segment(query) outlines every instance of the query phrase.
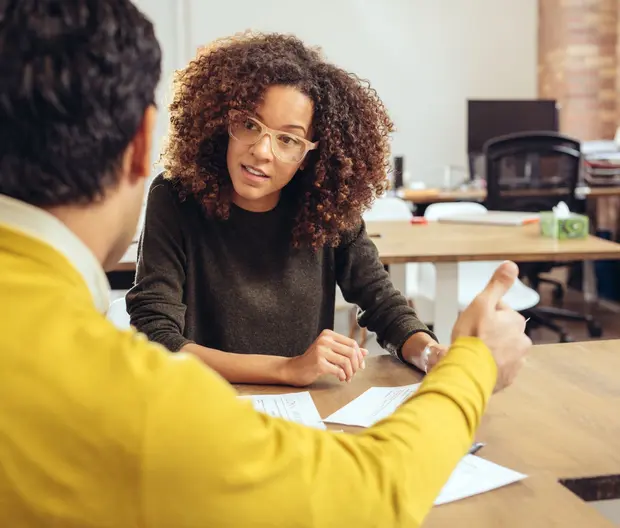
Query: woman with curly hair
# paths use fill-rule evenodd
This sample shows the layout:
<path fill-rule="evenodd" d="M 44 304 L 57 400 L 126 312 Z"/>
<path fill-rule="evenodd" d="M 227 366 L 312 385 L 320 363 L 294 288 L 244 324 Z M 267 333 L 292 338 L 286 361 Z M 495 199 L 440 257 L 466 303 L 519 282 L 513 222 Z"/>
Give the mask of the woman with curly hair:
<path fill-rule="evenodd" d="M 359 323 L 377 333 L 378 343 L 391 353 L 424 369 L 434 364 L 445 351 L 392 284 L 365 229 L 362 214 L 385 189 L 389 157 L 389 135 L 394 127 L 375 91 L 352 74 L 324 61 L 320 53 L 290 35 L 248 33 L 220 40 L 202 50 L 175 78 L 168 143 L 163 155 L 165 171 L 151 185 L 139 253 L 136 283 L 126 297 L 132 325 L 170 350 L 192 352 L 231 382 L 307 385 L 326 373 L 348 382 L 359 368 L 364 368 L 366 351 L 351 339 L 333 332 L 336 287 L 338 283 L 346 299 L 360 307 Z"/>

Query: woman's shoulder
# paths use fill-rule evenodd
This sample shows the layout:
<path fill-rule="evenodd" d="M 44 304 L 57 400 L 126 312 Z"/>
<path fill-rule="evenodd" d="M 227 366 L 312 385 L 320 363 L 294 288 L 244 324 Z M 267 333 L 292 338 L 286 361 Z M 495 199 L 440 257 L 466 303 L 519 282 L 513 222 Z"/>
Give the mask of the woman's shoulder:
<path fill-rule="evenodd" d="M 348 225 L 347 227 L 340 231 L 340 240 L 338 246 L 341 249 L 346 248 L 356 243 L 357 241 L 366 236 L 366 231 L 365 224 L 362 218 L 357 218 Z"/>
<path fill-rule="evenodd" d="M 149 198 L 152 196 L 166 196 L 177 201 L 180 201 L 179 187 L 174 177 L 171 176 L 164 172 L 160 172 L 151 182 L 149 189 Z"/>
<path fill-rule="evenodd" d="M 162 172 L 154 178 L 150 185 L 147 196 L 147 207 L 158 209 L 164 209 L 168 210 L 172 208 L 179 210 L 185 209 L 186 196 L 178 182 L 174 177 Z"/>
<path fill-rule="evenodd" d="M 204 208 L 198 201 L 195 196 L 184 187 L 179 179 L 163 171 L 153 179 L 148 192 L 147 205 L 147 210 L 149 209 L 153 212 L 175 218 L 182 223 L 189 223 L 193 225 L 197 222 L 209 222 L 210 220 L 204 212 Z"/>

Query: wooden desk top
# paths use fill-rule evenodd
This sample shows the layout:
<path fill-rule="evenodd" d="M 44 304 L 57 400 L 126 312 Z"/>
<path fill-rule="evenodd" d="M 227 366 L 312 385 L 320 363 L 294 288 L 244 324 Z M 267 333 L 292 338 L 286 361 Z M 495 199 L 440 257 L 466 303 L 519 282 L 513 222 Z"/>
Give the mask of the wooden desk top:
<path fill-rule="evenodd" d="M 417 204 L 425 204 L 446 202 L 467 201 L 485 201 L 487 193 L 485 189 L 468 189 L 448 191 L 439 189 L 424 189 L 420 190 L 406 189 L 399 189 L 396 194 L 404 200 Z"/>
<path fill-rule="evenodd" d="M 535 346 L 520 376 L 512 387 L 493 397 L 476 439 L 488 443 L 478 454 L 492 461 L 532 476 L 549 475 L 559 479 L 570 479 L 570 488 L 588 500 L 620 498 L 620 340 L 556 345 Z M 387 355 L 368 358 L 366 370 L 358 372 L 351 383 L 345 384 L 326 378 L 309 388 L 321 417 L 326 417 L 372 386 L 399 386 L 418 382 L 422 375 Z M 297 390 L 289 387 L 255 386 L 237 386 L 241 394 L 279 393 L 292 392 Z M 358 428 L 328 424 L 329 428 L 355 432 Z"/>
<path fill-rule="evenodd" d="M 590 236 L 586 239 L 560 241 L 539 236 L 539 225 L 515 226 L 506 226 L 455 224 L 432 222 L 427 225 L 414 225 L 404 221 L 387 221 L 383 222 L 368 222 L 367 227 L 368 232 L 378 249 L 382 261 L 386 264 L 414 262 L 448 262 L 496 260 L 543 261 L 600 260 L 620 258 L 620 244 Z M 111 271 L 135 271 L 137 255 L 137 243 L 133 243 L 123 258 Z"/>
<path fill-rule="evenodd" d="M 483 456 L 529 475 L 542 470 L 569 482 L 570 488 L 589 500 L 601 500 L 609 498 L 620 498 L 620 341 L 616 340 L 534 347 L 521 374 L 514 386 L 492 399 L 478 434 L 479 439 L 487 443 Z M 587 483 L 586 477 L 610 477 L 607 481 L 603 478 Z M 592 489 L 600 485 L 601 489 Z"/>
<path fill-rule="evenodd" d="M 432 222 L 427 225 L 415 225 L 402 221 L 386 221 L 384 222 L 368 222 L 367 226 L 368 232 L 378 249 L 382 261 L 386 264 L 414 262 L 447 262 L 501 260 L 534 261 L 557 261 L 615 259 L 620 257 L 620 244 L 615 243 L 591 236 L 585 239 L 560 241 L 539 236 L 539 225 L 511 226 L 456 224 Z"/>
<path fill-rule="evenodd" d="M 398 196 L 405 200 L 410 201 L 416 204 L 425 204 L 445 202 L 468 201 L 485 201 L 487 194 L 486 189 L 467 189 L 446 191 L 439 189 L 425 189 L 421 190 L 405 189 L 398 189 Z M 586 187 L 578 188 L 578 194 L 587 198 L 601 198 L 609 196 L 616 196 L 620 195 L 620 186 L 614 186 L 610 187 Z"/>
<path fill-rule="evenodd" d="M 585 527 L 592 528 L 611 528 L 615 526 L 596 511 L 558 483 L 553 477 L 537 475 L 503 488 L 435 508 L 430 513 L 423 528 L 467 527 L 488 528 L 508 527 L 549 528 Z"/>

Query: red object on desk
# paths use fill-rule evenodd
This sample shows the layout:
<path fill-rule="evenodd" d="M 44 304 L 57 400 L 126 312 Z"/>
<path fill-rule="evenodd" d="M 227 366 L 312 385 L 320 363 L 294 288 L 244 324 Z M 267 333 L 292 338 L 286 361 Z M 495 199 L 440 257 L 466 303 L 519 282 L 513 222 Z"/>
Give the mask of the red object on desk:
<path fill-rule="evenodd" d="M 424 217 L 418 216 L 411 218 L 410 223 L 414 225 L 426 225 L 428 224 L 428 220 Z"/>

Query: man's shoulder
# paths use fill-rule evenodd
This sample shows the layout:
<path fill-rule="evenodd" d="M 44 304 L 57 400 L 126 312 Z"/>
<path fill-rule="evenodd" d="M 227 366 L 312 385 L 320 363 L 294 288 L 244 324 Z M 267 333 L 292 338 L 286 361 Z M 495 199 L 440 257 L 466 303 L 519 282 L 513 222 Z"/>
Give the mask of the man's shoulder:
<path fill-rule="evenodd" d="M 99 501 L 109 508 L 106 501 L 120 505 L 126 496 L 135 497 L 141 485 L 140 467 L 145 437 L 145 424 L 149 418 L 152 401 L 161 389 L 159 370 L 166 370 L 167 353 L 133 331 L 119 331 L 89 304 L 80 298 L 65 299 L 48 297 L 48 307 L 42 302 L 31 303 L 31 309 L 15 306 L 25 323 L 20 328 L 16 323 L 13 338 L 7 332 L 0 337 L 0 400 L 4 409 L 0 421 L 0 434 L 11 440 L 4 444 L 4 455 L 29 451 L 38 453 L 38 459 L 19 458 L 19 471 L 35 479 L 34 490 L 52 496 L 59 490 L 46 478 L 42 469 L 75 476 L 58 497 L 59 505 L 69 490 L 71 496 L 78 497 L 84 489 L 100 494 Z M 159 420 L 170 420 L 170 415 L 164 415 Z M 69 486 L 80 484 L 74 491 Z M 37 484 L 46 488 L 37 490 Z"/>

